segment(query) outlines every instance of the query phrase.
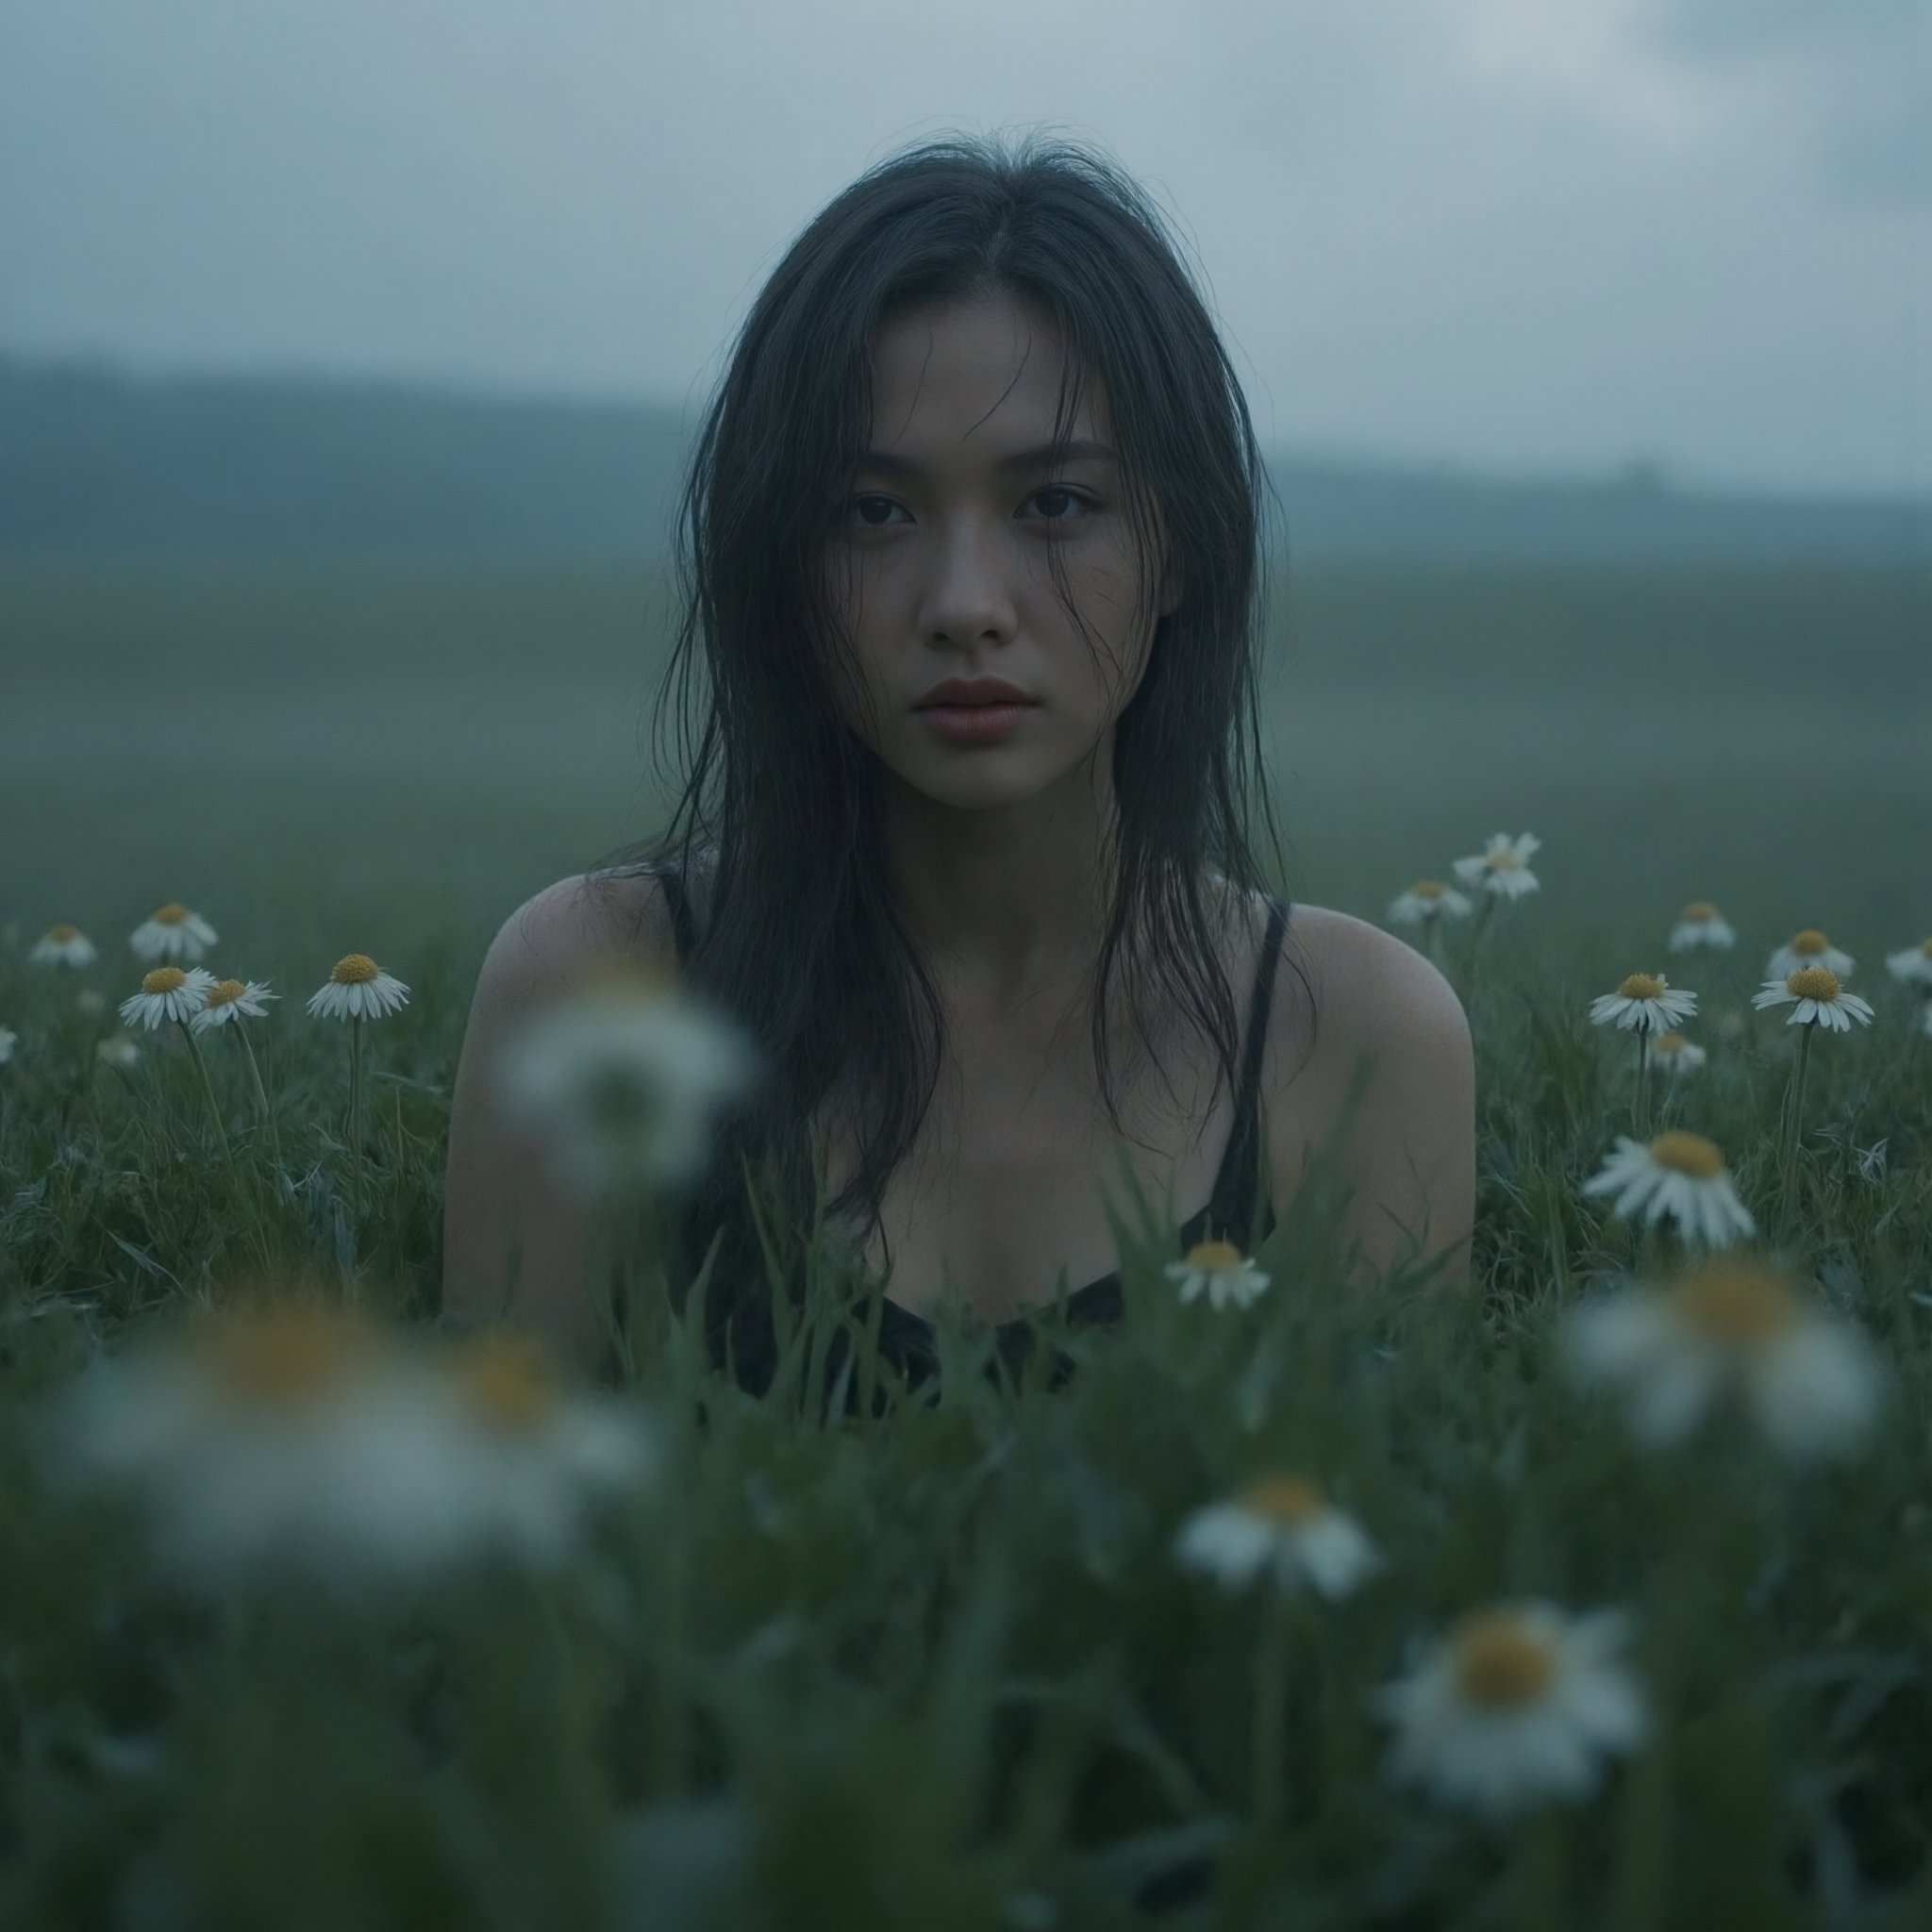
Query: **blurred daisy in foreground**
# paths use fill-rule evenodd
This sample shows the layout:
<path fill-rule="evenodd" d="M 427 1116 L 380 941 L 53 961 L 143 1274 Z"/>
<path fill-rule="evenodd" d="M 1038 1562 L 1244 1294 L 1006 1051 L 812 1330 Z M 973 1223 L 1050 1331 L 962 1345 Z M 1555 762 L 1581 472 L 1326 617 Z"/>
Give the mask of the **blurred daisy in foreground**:
<path fill-rule="evenodd" d="M 628 1196 L 684 1184 L 703 1173 L 717 1111 L 750 1087 L 758 1067 L 751 1044 L 742 1028 L 678 991 L 674 982 L 645 971 L 605 969 L 536 1015 L 505 1048 L 497 1074 L 506 1112 L 538 1129 L 562 1180 L 580 1194 L 600 1197 Z"/>
<path fill-rule="evenodd" d="M 1174 1543 L 1176 1559 L 1185 1566 L 1211 1574 L 1228 1591 L 1238 1590 L 1265 1572 L 1284 1594 L 1307 1584 L 1331 1601 L 1347 1597 L 1382 1564 L 1381 1557 L 1356 1519 L 1328 1501 L 1319 1488 L 1298 1475 L 1277 1474 L 1256 1480 L 1227 1499 L 1197 1509 L 1183 1523 Z"/>
<path fill-rule="evenodd" d="M 1667 980 L 1661 975 L 1636 974 L 1625 976 L 1615 991 L 1593 999 L 1589 1014 L 1593 1024 L 1649 1033 L 1663 1032 L 1695 1012 L 1698 995 L 1692 991 L 1670 991 Z"/>
<path fill-rule="evenodd" d="M 1728 949 L 1736 944 L 1736 933 L 1710 901 L 1696 901 L 1685 906 L 1668 938 L 1667 949 L 1675 952 L 1703 947 Z"/>
<path fill-rule="evenodd" d="M 1417 882 L 1391 902 L 1389 908 L 1389 918 L 1394 924 L 1432 925 L 1443 918 L 1464 918 L 1473 910 L 1473 902 L 1465 895 L 1441 881 L 1424 880 Z"/>
<path fill-rule="evenodd" d="M 1756 1232 L 1756 1224 L 1732 1188 L 1721 1149 L 1713 1141 L 1693 1133 L 1674 1129 L 1644 1142 L 1619 1135 L 1616 1150 L 1600 1172 L 1582 1185 L 1584 1195 L 1613 1194 L 1612 1213 L 1629 1219 L 1643 1209 L 1645 1224 L 1653 1226 L 1667 1216 L 1686 1240 L 1696 1240 L 1710 1247 L 1723 1247 Z"/>
<path fill-rule="evenodd" d="M 1633 1750 L 1646 1735 L 1647 1721 L 1641 1685 L 1617 1655 L 1628 1641 L 1628 1619 L 1615 1609 L 1572 1618 L 1554 1605 L 1534 1601 L 1487 1608 L 1465 1617 L 1425 1650 L 1407 1675 L 1384 1688 L 1375 1700 L 1378 1712 L 1397 1728 L 1388 1771 L 1396 1781 L 1422 1783 L 1442 1804 L 1499 1816 L 1551 1799 L 1581 1800 L 1597 1789 L 1603 1758 Z"/>
<path fill-rule="evenodd" d="M 242 1017 L 265 1017 L 266 1009 L 263 1001 L 282 997 L 269 991 L 269 982 L 246 982 L 230 978 L 217 982 L 209 989 L 206 1005 L 192 1016 L 190 1024 L 198 1033 L 231 1024 Z"/>
<path fill-rule="evenodd" d="M 648 1419 L 637 1405 L 567 1392 L 533 1346 L 510 1337 L 481 1337 L 432 1357 L 334 1307 L 296 1302 L 216 1316 L 162 1346 L 95 1362 L 72 1385 L 44 1425 L 49 1475 L 130 1492 L 146 1507 L 157 1559 L 185 1581 L 220 1591 L 245 1574 L 282 1570 L 331 1587 L 426 1573 L 494 1554 L 542 1567 L 563 1562 L 579 1545 L 593 1498 L 646 1482 L 657 1465 Z"/>
<path fill-rule="evenodd" d="M 119 1010 L 124 1024 L 154 1030 L 172 1021 L 184 1024 L 205 1006 L 209 991 L 215 983 L 211 973 L 197 967 L 187 970 L 172 965 L 154 968 L 144 975 L 141 991 L 121 1004 Z"/>
<path fill-rule="evenodd" d="M 1681 1032 L 1670 1031 L 1656 1036 L 1649 1044 L 1654 1062 L 1673 1075 L 1693 1072 L 1706 1065 L 1707 1054 L 1705 1048 L 1688 1041 Z"/>
<path fill-rule="evenodd" d="M 130 1069 L 140 1062 L 141 1049 L 137 1041 L 123 1032 L 99 1041 L 95 1048 L 95 1058 L 101 1064 L 123 1070 Z"/>
<path fill-rule="evenodd" d="M 1824 933 L 1817 929 L 1805 929 L 1794 935 L 1790 941 L 1774 951 L 1768 961 L 1766 972 L 1769 978 L 1781 980 L 1799 971 L 1814 967 L 1825 969 L 1842 978 L 1849 976 L 1855 964 L 1853 958 L 1832 945 Z"/>
<path fill-rule="evenodd" d="M 1932 984 L 1932 937 L 1920 943 L 1887 956 L 1888 970 L 1895 979 L 1906 984 Z"/>
<path fill-rule="evenodd" d="M 219 937 L 206 920 L 178 902 L 170 902 L 160 908 L 129 935 L 129 943 L 137 958 L 146 962 L 184 960 L 192 964 L 201 959 Z"/>
<path fill-rule="evenodd" d="M 60 924 L 52 927 L 36 942 L 27 955 L 30 963 L 79 969 L 92 964 L 97 957 L 97 948 L 74 924 Z"/>
<path fill-rule="evenodd" d="M 1209 1241 L 1196 1243 L 1183 1259 L 1167 1263 L 1163 1272 L 1179 1285 L 1179 1299 L 1184 1305 L 1207 1294 L 1210 1307 L 1218 1310 L 1231 1303 L 1245 1309 L 1268 1288 L 1271 1277 L 1241 1254 L 1241 1250 L 1225 1241 Z"/>
<path fill-rule="evenodd" d="M 1819 1024 L 1827 1030 L 1851 1031 L 1854 1021 L 1868 1025 L 1874 1017 L 1873 1006 L 1857 995 L 1843 991 L 1837 973 L 1820 966 L 1792 972 L 1785 980 L 1767 982 L 1751 1003 L 1758 1009 L 1788 1004 L 1794 1006 L 1787 1024 Z"/>
<path fill-rule="evenodd" d="M 1460 880 L 1499 897 L 1514 898 L 1541 889 L 1539 879 L 1527 869 L 1526 860 L 1540 849 L 1541 841 L 1527 832 L 1512 840 L 1507 834 L 1492 835 L 1484 854 L 1454 860 L 1454 871 Z"/>
<path fill-rule="evenodd" d="M 342 957 L 332 970 L 329 978 L 307 1003 L 307 1009 L 313 1017 L 361 1020 L 381 1018 L 408 1004 L 408 987 L 384 971 L 369 956 L 358 953 Z"/>
<path fill-rule="evenodd" d="M 1671 1278 L 1660 1291 L 1637 1286 L 1583 1304 L 1567 1319 L 1563 1338 L 1572 1371 L 1583 1384 L 1611 1387 L 1626 1394 L 1629 1425 L 1640 1441 L 1658 1448 L 1683 1441 L 1720 1404 L 1739 1405 L 1774 1448 L 1795 1460 L 1842 1452 L 1865 1434 L 1875 1413 L 1882 1384 L 1874 1354 L 1857 1327 L 1809 1307 L 1788 1275 L 1747 1256 L 1710 1256 Z"/>
<path fill-rule="evenodd" d="M 5 1026 L 0 1026 L 0 1065 L 7 1064 L 13 1058 L 19 1036 L 14 1030 Z"/>

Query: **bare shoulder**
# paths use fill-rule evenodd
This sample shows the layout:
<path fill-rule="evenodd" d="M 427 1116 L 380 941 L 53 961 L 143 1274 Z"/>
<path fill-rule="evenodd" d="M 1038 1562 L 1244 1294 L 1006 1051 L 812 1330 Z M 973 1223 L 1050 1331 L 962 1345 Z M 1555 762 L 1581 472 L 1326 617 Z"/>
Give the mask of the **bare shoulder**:
<path fill-rule="evenodd" d="M 478 1003 L 522 1002 L 547 988 L 560 986 L 590 963 L 611 956 L 670 959 L 674 955 L 671 915 L 661 882 L 653 874 L 606 873 L 569 874 L 529 896 L 504 920 L 486 956 L 477 989 Z"/>
<path fill-rule="evenodd" d="M 1276 1005 L 1300 995 L 1305 1020 L 1309 1002 L 1313 1008 L 1313 1055 L 1352 1058 L 1391 1050 L 1410 1058 L 1417 1053 L 1455 1056 L 1469 1049 L 1470 1030 L 1462 1004 L 1447 978 L 1428 958 L 1401 939 L 1356 915 L 1299 903 L 1291 910 L 1282 958 L 1301 971 L 1277 975 Z M 1291 993 L 1281 989 L 1282 978 L 1297 982 Z"/>

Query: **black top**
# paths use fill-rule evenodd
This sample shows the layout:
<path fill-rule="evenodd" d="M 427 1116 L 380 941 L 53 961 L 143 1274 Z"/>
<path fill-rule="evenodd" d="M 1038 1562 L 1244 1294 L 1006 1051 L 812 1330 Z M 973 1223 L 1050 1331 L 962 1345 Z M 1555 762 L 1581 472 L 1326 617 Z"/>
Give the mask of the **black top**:
<path fill-rule="evenodd" d="M 1269 895 L 1270 917 L 1251 997 L 1245 1047 L 1232 1128 L 1208 1199 L 1178 1230 L 1183 1253 L 1200 1241 L 1217 1238 L 1228 1239 L 1244 1252 L 1276 1226 L 1271 1202 L 1258 1234 L 1252 1228 L 1257 1180 L 1259 1079 L 1274 978 L 1291 908 L 1287 901 Z M 1070 1324 L 1108 1326 L 1119 1324 L 1124 1314 L 1122 1277 L 1118 1269 L 1069 1292 L 1063 1301 L 1041 1305 L 992 1326 L 1000 1355 L 1015 1366 L 1031 1347 L 1034 1324 L 1041 1314 L 1063 1311 Z M 882 1293 L 878 1348 L 910 1381 L 917 1382 L 937 1367 L 934 1323 Z M 674 869 L 658 873 L 672 916 L 677 958 L 683 962 L 695 943 L 694 922 L 682 879 Z M 1071 1361 L 1061 1355 L 1050 1386 L 1058 1387 L 1071 1370 Z"/>

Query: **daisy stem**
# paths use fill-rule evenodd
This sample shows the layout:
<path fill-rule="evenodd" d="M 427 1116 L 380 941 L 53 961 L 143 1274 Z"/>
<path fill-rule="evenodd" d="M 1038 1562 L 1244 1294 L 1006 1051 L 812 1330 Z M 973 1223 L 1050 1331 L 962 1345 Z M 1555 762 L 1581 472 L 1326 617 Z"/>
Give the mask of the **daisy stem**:
<path fill-rule="evenodd" d="M 1814 1022 L 1803 1026 L 1788 1100 L 1789 1114 L 1784 1172 L 1780 1192 L 1782 1212 L 1789 1225 L 1793 1207 L 1798 1145 L 1802 1136 L 1802 1111 L 1809 1049 L 1816 1025 Z"/>
<path fill-rule="evenodd" d="M 261 1115 L 268 1124 L 279 1187 L 282 1166 L 277 1125 L 245 1026 L 239 1026 L 234 1029 L 239 1033 L 248 1063 L 254 1093 Z"/>
<path fill-rule="evenodd" d="M 1638 1138 L 1648 1140 L 1650 1127 L 1650 1062 L 1647 1029 L 1640 1029 L 1638 1036 L 1639 1056 L 1636 1109 L 1636 1132 Z"/>
<path fill-rule="evenodd" d="M 1254 1815 L 1257 1827 L 1265 1831 L 1278 1824 L 1284 1810 L 1288 1668 L 1291 1606 L 1287 1593 L 1277 1586 L 1270 1589 L 1257 1651 L 1251 1746 Z"/>
<path fill-rule="evenodd" d="M 360 1127 L 361 1080 L 361 1042 L 362 1022 L 359 1015 L 352 1015 L 350 1020 L 351 1033 L 350 1049 L 351 1070 L 349 1136 L 352 1226 L 359 1226 L 361 1195 L 361 1149 Z"/>
<path fill-rule="evenodd" d="M 195 1065 L 214 1124 L 216 1135 L 225 1158 L 232 1173 L 234 1165 L 232 1153 L 206 1064 L 187 1021 L 176 1021 Z"/>

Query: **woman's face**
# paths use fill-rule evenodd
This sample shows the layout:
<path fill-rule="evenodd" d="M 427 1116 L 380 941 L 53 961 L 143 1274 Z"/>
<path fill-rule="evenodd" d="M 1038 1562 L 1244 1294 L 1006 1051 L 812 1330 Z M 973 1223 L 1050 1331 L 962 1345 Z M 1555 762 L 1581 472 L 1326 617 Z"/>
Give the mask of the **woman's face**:
<path fill-rule="evenodd" d="M 1108 455 L 1105 399 L 1091 382 L 1070 436 L 1102 447 L 1054 469 L 1033 452 L 1051 442 L 1063 351 L 1050 325 L 1009 295 L 910 312 L 883 327 L 874 353 L 873 448 L 859 465 L 829 544 L 827 587 L 863 683 L 863 703 L 840 696 L 846 722 L 902 782 L 937 802 L 975 808 L 1034 796 L 1091 758 L 1140 685 L 1157 617 L 1177 607 L 1179 585 L 1156 585 L 1156 608 L 1135 612 L 1138 563 L 1119 463 Z M 936 684 L 950 678 L 1002 678 L 1034 700 L 1006 735 L 975 742 L 948 738 L 920 708 Z M 1054 583 L 1047 559 L 1055 549 L 1089 638 L 1084 641 Z"/>

